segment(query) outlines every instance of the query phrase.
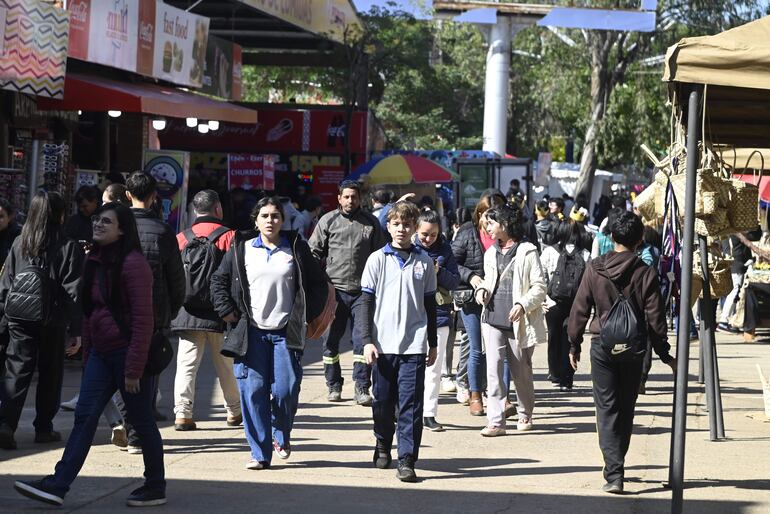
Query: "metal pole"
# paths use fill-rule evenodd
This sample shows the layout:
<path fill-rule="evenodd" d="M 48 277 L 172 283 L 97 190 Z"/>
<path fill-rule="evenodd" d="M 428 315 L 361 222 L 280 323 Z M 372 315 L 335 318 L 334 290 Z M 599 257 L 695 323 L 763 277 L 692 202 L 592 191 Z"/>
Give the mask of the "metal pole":
<path fill-rule="evenodd" d="M 670 463 L 671 469 L 672 504 L 671 509 L 672 514 L 681 514 L 683 506 L 683 482 L 685 446 L 688 374 L 689 358 L 689 333 L 692 316 L 689 301 L 691 296 L 692 284 L 695 208 L 696 178 L 698 159 L 699 95 L 697 91 L 692 91 L 689 98 L 687 150 L 685 209 L 685 217 L 683 225 L 683 242 L 681 260 L 681 289 L 680 314 L 677 338 L 677 366 L 675 387 L 673 425 L 672 436 L 672 458 Z"/>
<path fill-rule="evenodd" d="M 708 241 L 706 236 L 699 236 L 699 244 L 701 267 L 701 272 L 703 279 L 703 299 L 701 303 L 701 321 L 703 329 L 701 333 L 701 346 L 704 350 L 705 384 L 707 408 L 709 415 L 709 422 L 710 440 L 714 442 L 717 438 L 717 429 L 715 413 L 716 407 L 714 382 L 713 326 L 710 287 L 710 275 L 708 267 Z"/>
<path fill-rule="evenodd" d="M 705 383 L 704 351 L 703 342 L 705 339 L 703 332 L 702 325 L 701 323 L 701 328 L 699 332 L 699 360 L 698 383 L 702 385 Z"/>
<path fill-rule="evenodd" d="M 509 98 L 509 86 L 511 43 L 511 24 L 509 18 L 502 16 L 497 18 L 497 23 L 491 27 L 486 64 L 484 117 L 483 126 L 483 150 L 495 152 L 501 157 L 505 155 L 507 136 L 507 118 Z"/>
<path fill-rule="evenodd" d="M 719 373 L 717 347 L 714 339 L 714 343 L 712 351 L 713 359 L 714 392 L 715 404 L 715 411 L 713 414 L 716 420 L 717 432 L 717 437 L 720 439 L 725 439 L 725 434 L 723 412 L 722 407 L 720 378 Z"/>

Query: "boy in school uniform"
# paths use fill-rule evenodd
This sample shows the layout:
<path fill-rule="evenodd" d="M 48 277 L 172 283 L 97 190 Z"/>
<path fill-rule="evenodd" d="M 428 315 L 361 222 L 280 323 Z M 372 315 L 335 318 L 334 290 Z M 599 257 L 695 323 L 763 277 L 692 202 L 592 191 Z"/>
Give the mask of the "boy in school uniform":
<path fill-rule="evenodd" d="M 364 268 L 361 284 L 364 297 L 364 313 L 360 318 L 365 360 L 373 366 L 373 413 L 376 442 L 373 459 L 375 467 L 386 470 L 390 465 L 393 436 L 398 429 L 398 478 L 405 482 L 414 482 L 418 479 L 413 468 L 418 456 L 422 432 L 424 381 L 426 366 L 432 365 L 436 359 L 437 338 L 435 293 L 437 288 L 437 279 L 433 261 L 425 251 L 412 244 L 419 212 L 415 205 L 406 201 L 398 201 L 387 215 L 387 227 L 393 241 L 369 257 Z M 398 420 L 393 422 L 398 406 Z"/>

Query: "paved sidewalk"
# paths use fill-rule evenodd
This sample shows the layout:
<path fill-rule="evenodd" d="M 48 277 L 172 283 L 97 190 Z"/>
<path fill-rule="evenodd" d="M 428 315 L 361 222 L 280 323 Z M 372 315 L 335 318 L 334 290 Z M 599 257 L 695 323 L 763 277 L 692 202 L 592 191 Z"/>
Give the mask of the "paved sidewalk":
<path fill-rule="evenodd" d="M 561 393 L 545 381 L 546 347 L 538 347 L 535 354 L 537 404 L 534 431 L 487 439 L 478 435 L 486 419 L 473 417 L 449 395 L 442 395 L 437 418 L 448 428 L 444 433 L 425 432 L 417 470 L 422 482 L 402 485 L 395 477 L 395 470 L 376 470 L 371 465 L 373 439 L 370 409 L 353 405 L 350 378 L 344 389 L 345 404 L 327 404 L 319 346 L 308 348 L 299 411 L 293 435 L 293 454 L 288 461 L 273 460 L 274 467 L 266 471 L 248 471 L 243 468 L 249 456 L 242 429 L 227 427 L 212 365 L 205 357 L 197 385 L 196 432 L 174 432 L 171 421 L 160 424 L 165 443 L 169 502 L 165 512 L 291 512 L 336 513 L 419 512 L 602 513 L 607 512 L 670 513 L 670 493 L 660 485 L 667 479 L 671 421 L 672 381 L 669 368 L 655 360 L 647 392 L 638 402 L 635 431 L 627 461 L 627 495 L 610 496 L 600 492 L 602 463 L 596 436 L 587 362 L 581 363 L 574 393 Z M 762 395 L 754 363 L 764 364 L 765 374 L 770 375 L 770 338 L 748 344 L 734 336 L 718 334 L 727 442 L 710 443 L 703 387 L 696 385 L 697 346 L 693 343 L 685 474 L 685 511 L 689 513 L 770 513 L 770 423 L 762 414 Z M 124 499 L 131 490 L 141 484 L 142 458 L 119 451 L 108 443 L 109 429 L 103 423 L 85 466 L 61 510 L 83 512 L 125 511 Z M 46 510 L 12 491 L 13 480 L 49 474 L 61 453 L 64 444 L 45 446 L 32 444 L 32 394 L 17 434 L 19 451 L 0 451 L 0 512 L 20 512 Z M 173 368 L 163 376 L 161 410 L 172 418 Z M 79 368 L 68 363 L 65 380 L 64 400 L 72 397 L 78 386 Z M 61 412 L 54 423 L 66 438 L 72 425 L 72 413 Z M 342 355 L 345 377 L 350 377 L 352 354 Z"/>

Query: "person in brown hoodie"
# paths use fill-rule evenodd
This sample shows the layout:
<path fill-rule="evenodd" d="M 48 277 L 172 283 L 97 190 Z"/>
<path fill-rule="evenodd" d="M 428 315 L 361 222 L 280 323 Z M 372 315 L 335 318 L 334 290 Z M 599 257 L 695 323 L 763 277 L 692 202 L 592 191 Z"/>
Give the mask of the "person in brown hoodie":
<path fill-rule="evenodd" d="M 600 343 L 601 328 L 618 296 L 618 289 L 630 299 L 645 319 L 653 348 L 664 363 L 676 371 L 676 360 L 670 355 L 665 314 L 657 273 L 636 256 L 635 250 L 642 241 L 644 228 L 641 219 L 631 212 L 625 212 L 613 220 L 610 229 L 615 246 L 614 250 L 591 261 L 587 267 L 573 304 L 568 325 L 568 336 L 570 344 L 570 363 L 575 370 L 580 359 L 583 336 L 593 308 L 595 314 L 589 326 L 591 337 L 590 357 L 594 399 L 596 408 L 599 443 L 605 462 L 603 472 L 606 483 L 602 488 L 605 492 L 618 494 L 623 492 L 624 462 L 632 434 L 634 413 L 642 371 L 643 356 L 629 360 L 617 361 Z"/>

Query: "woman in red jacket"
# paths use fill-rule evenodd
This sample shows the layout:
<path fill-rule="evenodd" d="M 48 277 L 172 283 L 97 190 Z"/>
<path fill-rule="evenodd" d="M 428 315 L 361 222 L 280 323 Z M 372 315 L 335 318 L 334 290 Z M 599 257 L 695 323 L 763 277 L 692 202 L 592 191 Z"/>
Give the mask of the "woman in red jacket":
<path fill-rule="evenodd" d="M 33 499 L 55 505 L 62 505 L 64 497 L 82 467 L 93 440 L 101 412 L 116 390 L 120 390 L 126 406 L 129 420 L 141 438 L 145 468 L 145 484 L 131 493 L 127 500 L 129 507 L 166 504 L 162 440 L 153 416 L 152 399 L 156 377 L 143 377 L 153 329 L 152 294 L 152 272 L 142 253 L 135 221 L 129 207 L 115 203 L 109 203 L 102 206 L 93 217 L 93 239 L 96 247 L 88 255 L 82 279 L 83 319 L 82 337 L 85 365 L 78 402 L 75 411 L 75 421 L 62 458 L 56 466 L 54 475 L 30 482 L 17 481 L 14 486 L 18 492 Z"/>

